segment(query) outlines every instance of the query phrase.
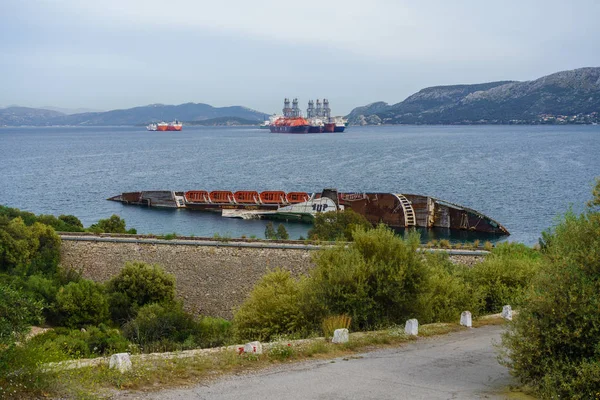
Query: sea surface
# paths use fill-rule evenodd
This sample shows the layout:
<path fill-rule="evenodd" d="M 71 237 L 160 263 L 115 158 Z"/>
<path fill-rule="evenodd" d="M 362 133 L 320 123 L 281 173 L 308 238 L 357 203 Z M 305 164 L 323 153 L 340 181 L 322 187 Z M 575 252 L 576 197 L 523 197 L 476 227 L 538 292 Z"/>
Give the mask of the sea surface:
<path fill-rule="evenodd" d="M 580 213 L 589 199 L 594 178 L 600 175 L 600 126 L 415 126 L 351 127 L 344 133 L 300 135 L 272 134 L 268 131 L 245 127 L 186 127 L 180 132 L 148 132 L 140 127 L 92 127 L 0 128 L 0 204 L 40 214 L 73 214 L 87 226 L 116 213 L 141 233 L 239 237 L 243 235 L 263 238 L 265 222 L 222 218 L 217 214 L 185 210 L 163 210 L 123 205 L 105 199 L 127 191 L 158 190 L 276 190 L 318 192 L 328 186 L 342 191 L 414 193 L 428 195 L 475 209 L 497 220 L 511 232 L 511 236 L 498 239 L 522 242 L 531 245 L 571 207 Z M 291 239 L 305 236 L 310 224 L 287 223 Z M 445 232 L 424 232 L 424 240 L 445 236 Z M 465 237 L 458 235 L 451 238 L 458 240 Z"/>

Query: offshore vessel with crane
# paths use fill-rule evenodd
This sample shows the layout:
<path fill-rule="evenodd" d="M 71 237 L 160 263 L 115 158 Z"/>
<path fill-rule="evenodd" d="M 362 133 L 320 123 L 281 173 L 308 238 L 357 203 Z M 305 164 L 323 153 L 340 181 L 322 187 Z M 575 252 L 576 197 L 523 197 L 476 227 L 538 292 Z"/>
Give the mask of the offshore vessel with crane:
<path fill-rule="evenodd" d="M 331 109 L 329 106 L 329 102 L 326 98 L 321 102 L 318 98 L 316 101 L 316 106 L 314 100 L 309 100 L 306 117 L 303 117 L 302 112 L 299 107 L 298 99 L 294 98 L 291 102 L 288 98 L 284 99 L 283 115 L 274 117 L 268 124 L 264 123 L 264 127 L 268 126 L 271 132 L 276 133 L 312 133 L 335 132 L 343 132 L 346 126 L 346 121 L 341 117 L 331 117 Z"/>

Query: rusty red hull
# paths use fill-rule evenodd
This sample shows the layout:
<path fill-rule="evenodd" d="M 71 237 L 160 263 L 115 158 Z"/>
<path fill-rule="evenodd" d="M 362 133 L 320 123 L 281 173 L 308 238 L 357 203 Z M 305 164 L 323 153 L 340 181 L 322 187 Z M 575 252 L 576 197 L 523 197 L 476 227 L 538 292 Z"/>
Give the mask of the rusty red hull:
<path fill-rule="evenodd" d="M 339 208 L 350 209 L 362 215 L 374 225 L 383 223 L 393 228 L 409 228 L 413 227 L 430 228 L 442 228 L 505 235 L 509 234 L 508 230 L 496 221 L 475 210 L 428 196 L 409 194 L 387 193 L 338 193 L 334 190 L 327 190 L 320 194 L 314 194 L 314 199 L 323 196 L 334 197 Z M 220 191 L 210 192 L 211 196 L 207 196 L 208 191 L 187 191 L 183 205 L 174 203 L 173 207 L 184 207 L 192 210 L 211 211 L 219 211 L 227 209 L 258 210 L 276 210 L 281 207 L 307 200 L 313 194 L 302 192 L 285 193 L 280 191 L 257 192 L 251 191 L 236 192 Z M 169 194 L 172 194 L 173 202 L 177 202 L 175 194 L 184 192 L 153 191 L 151 192 L 135 192 L 125 193 L 108 199 L 128 204 L 151 206 L 169 207 Z"/>

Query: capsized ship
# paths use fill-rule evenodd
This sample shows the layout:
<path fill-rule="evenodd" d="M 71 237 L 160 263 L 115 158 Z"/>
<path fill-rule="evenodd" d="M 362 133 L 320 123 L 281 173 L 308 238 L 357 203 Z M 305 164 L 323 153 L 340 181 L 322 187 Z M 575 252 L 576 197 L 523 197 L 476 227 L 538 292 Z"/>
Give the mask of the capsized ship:
<path fill-rule="evenodd" d="M 412 227 L 433 228 L 443 228 L 505 235 L 509 234 L 508 230 L 496 221 L 475 210 L 428 196 L 411 194 L 389 193 L 340 193 L 335 189 L 324 189 L 321 193 L 270 191 L 259 192 L 250 190 L 232 192 L 224 190 L 210 191 L 203 190 L 177 191 L 153 191 L 127 192 L 107 199 L 121 203 L 153 207 L 180 208 L 195 210 L 219 212 L 225 217 L 234 217 L 246 219 L 277 219 L 311 222 L 318 213 L 350 209 L 362 215 L 373 224 L 383 223 L 393 228 L 408 228 Z"/>

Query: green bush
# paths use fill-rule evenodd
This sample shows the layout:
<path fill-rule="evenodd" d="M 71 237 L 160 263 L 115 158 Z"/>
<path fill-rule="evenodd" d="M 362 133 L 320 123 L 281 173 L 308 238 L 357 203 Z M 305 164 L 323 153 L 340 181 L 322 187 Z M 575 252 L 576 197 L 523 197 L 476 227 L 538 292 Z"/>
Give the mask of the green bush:
<path fill-rule="evenodd" d="M 45 369 L 44 368 L 45 363 L 61 361 L 68 358 L 60 350 L 46 346 L 41 346 L 36 343 L 31 343 L 28 341 L 23 345 L 17 346 L 13 346 L 0 350 L 0 399 L 29 398 L 42 398 L 47 397 L 49 389 L 53 388 L 56 384 L 57 372 Z"/>
<path fill-rule="evenodd" d="M 188 348 L 195 348 L 197 344 L 195 336 L 199 333 L 199 326 L 192 316 L 184 311 L 180 303 L 172 303 L 155 304 L 148 304 L 140 308 L 136 317 L 125 324 L 123 328 L 123 333 L 126 338 L 140 347 L 143 352 L 164 351 L 182 350 Z"/>
<path fill-rule="evenodd" d="M 0 223 L 0 270 L 15 274 L 23 275 L 39 273 L 48 274 L 52 274 L 56 273 L 60 254 L 60 238 L 51 227 L 35 222 L 32 226 L 27 226 L 21 218 L 19 217 L 7 222 Z"/>
<path fill-rule="evenodd" d="M 508 304 L 517 309 L 522 303 L 526 291 L 530 285 L 531 281 L 540 268 L 541 263 L 540 253 L 522 244 L 512 243 L 502 243 L 497 245 L 487 257 L 480 263 L 476 264 L 471 268 L 464 269 L 463 277 L 478 293 L 482 301 L 482 312 L 497 313 L 501 311 L 503 306 Z"/>
<path fill-rule="evenodd" d="M 159 265 L 151 265 L 141 262 L 128 262 L 117 276 L 111 279 L 107 284 L 107 290 L 109 294 L 112 319 L 116 322 L 124 322 L 135 316 L 138 308 L 147 304 L 153 303 L 172 302 L 175 297 L 175 279 L 173 275 L 166 273 Z"/>
<path fill-rule="evenodd" d="M 0 353 L 5 346 L 9 346 L 18 340 L 22 340 L 25 334 L 29 332 L 31 325 L 41 322 L 41 318 L 42 306 L 41 302 L 35 300 L 30 296 L 4 284 L 0 284 Z"/>
<path fill-rule="evenodd" d="M 414 318 L 418 309 L 415 299 L 425 279 L 426 270 L 422 257 L 416 252 L 420 242 L 418 233 L 410 233 L 405 241 L 387 227 L 380 225 L 376 229 L 366 230 L 359 228 L 353 232 L 354 242 L 346 247 L 342 245 L 320 251 L 315 258 L 316 267 L 311 273 L 310 286 L 319 302 L 325 306 L 329 314 L 347 314 L 352 317 L 353 324 L 358 329 L 371 329 L 384 325 L 403 322 L 409 318 Z"/>
<path fill-rule="evenodd" d="M 277 233 L 276 234 L 278 239 L 283 240 L 287 240 L 289 239 L 289 235 L 284 225 L 283 224 L 279 224 L 277 229 Z"/>
<path fill-rule="evenodd" d="M 308 237 L 313 240 L 333 241 L 337 240 L 350 241 L 354 240 L 352 234 L 355 229 L 360 227 L 367 231 L 373 227 L 371 223 L 362 215 L 355 212 L 350 209 L 342 211 L 319 213 L 315 218 L 313 228 L 308 233 Z"/>
<path fill-rule="evenodd" d="M 63 287 L 61 287 L 56 296 L 56 310 L 59 321 L 65 326 L 73 328 L 82 327 L 88 325 L 96 325 L 107 322 L 109 318 L 109 308 L 108 299 L 105 293 L 103 286 L 90 280 L 82 280 L 78 282 L 72 282 Z"/>
<path fill-rule="evenodd" d="M 272 240 L 285 240 L 289 239 L 289 235 L 284 225 L 283 224 L 279 224 L 276 231 L 273 224 L 270 220 L 265 227 L 265 238 Z"/>
<path fill-rule="evenodd" d="M 116 233 L 123 234 L 127 233 L 134 234 L 138 232 L 133 228 L 128 230 L 126 228 L 126 221 L 114 213 L 109 219 L 103 219 L 99 220 L 96 224 L 92 224 L 88 229 L 90 231 L 96 233 Z"/>
<path fill-rule="evenodd" d="M 531 289 L 508 333 L 503 336 L 503 344 L 508 349 L 503 361 L 521 381 L 535 388 L 543 398 L 597 399 L 600 389 L 600 368 L 598 362 L 600 358 L 600 260 L 600 213 L 590 212 L 577 216 L 569 212 L 553 230 L 543 234 L 543 260 L 540 272 L 533 281 Z"/>
<path fill-rule="evenodd" d="M 202 348 L 209 348 L 227 345 L 232 343 L 233 335 L 232 324 L 231 322 L 221 318 L 207 317 L 201 317 L 198 322 L 198 331 L 195 340 L 198 346 Z"/>
<path fill-rule="evenodd" d="M 20 209 L 6 207 L 0 205 L 0 219 L 5 218 L 6 222 L 16 218 L 21 218 L 27 226 L 30 226 L 37 222 L 50 226 L 57 231 L 74 232 L 80 232 L 84 230 L 80 220 L 76 217 L 71 215 L 61 215 L 57 218 L 52 215 L 41 215 L 37 216 L 32 213 L 19 210 Z"/>
<path fill-rule="evenodd" d="M 30 340 L 31 344 L 38 346 L 46 351 L 50 349 L 58 350 L 64 354 L 69 358 L 90 358 L 110 355 L 116 353 L 128 351 L 130 345 L 128 341 L 123 337 L 118 329 L 112 329 L 102 323 L 97 327 L 93 326 L 89 326 L 84 329 L 77 329 L 73 330 L 66 328 L 56 328 L 36 336 Z"/>
<path fill-rule="evenodd" d="M 416 296 L 417 309 L 415 315 L 420 323 L 443 322 L 456 321 L 462 311 L 470 310 L 476 315 L 481 306 L 478 294 L 471 285 L 462 278 L 462 274 L 468 267 L 453 264 L 446 253 L 425 253 L 425 272 L 423 281 Z"/>
<path fill-rule="evenodd" d="M 316 320 L 310 320 L 308 309 L 311 303 L 306 297 L 306 280 L 295 280 L 288 271 L 276 269 L 263 277 L 256 285 L 246 300 L 234 314 L 234 327 L 235 335 L 238 340 L 254 340 L 267 341 L 278 335 L 289 335 L 307 333 L 314 329 L 316 321 L 319 317 L 318 313 L 314 313 L 310 316 Z"/>

